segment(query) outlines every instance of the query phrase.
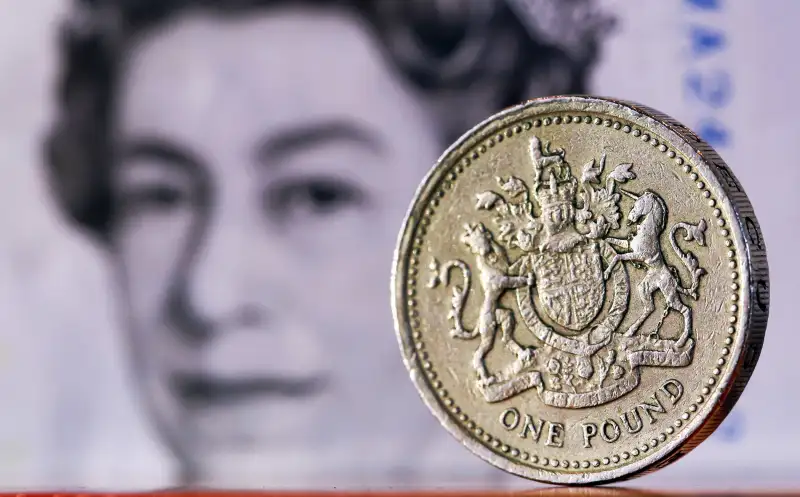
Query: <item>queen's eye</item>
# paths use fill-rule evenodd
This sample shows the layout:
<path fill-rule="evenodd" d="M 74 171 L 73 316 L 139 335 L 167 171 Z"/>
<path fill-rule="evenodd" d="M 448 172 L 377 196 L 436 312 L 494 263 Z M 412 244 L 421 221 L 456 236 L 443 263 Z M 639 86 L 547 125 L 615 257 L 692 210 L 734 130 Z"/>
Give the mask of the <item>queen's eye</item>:
<path fill-rule="evenodd" d="M 364 194 L 360 188 L 348 181 L 336 178 L 326 177 L 307 177 L 305 178 L 294 178 L 275 183 L 264 191 L 263 205 L 269 216 L 280 221 L 298 220 L 304 217 L 318 216 L 327 216 L 345 210 L 361 206 L 364 202 Z"/>
<path fill-rule="evenodd" d="M 144 211 L 151 212 L 166 212 L 174 209 L 179 208 L 189 202 L 190 196 L 185 190 L 168 184 L 146 184 L 126 188 L 120 195 L 123 208 L 129 212 L 133 211 L 140 212 Z"/>
<path fill-rule="evenodd" d="M 205 176 L 199 162 L 193 158 L 193 154 L 176 144 L 164 141 L 155 137 L 140 137 L 123 142 L 120 146 L 120 160 L 116 166 L 112 183 L 117 204 L 115 208 L 120 216 L 164 216 L 174 214 L 193 207 L 204 198 L 205 189 L 200 187 Z"/>

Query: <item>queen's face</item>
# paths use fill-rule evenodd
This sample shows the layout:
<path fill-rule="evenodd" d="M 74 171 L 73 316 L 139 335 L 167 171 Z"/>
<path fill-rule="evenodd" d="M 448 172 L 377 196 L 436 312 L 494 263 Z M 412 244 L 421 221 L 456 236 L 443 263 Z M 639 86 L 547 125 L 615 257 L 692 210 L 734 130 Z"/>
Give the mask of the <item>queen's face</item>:
<path fill-rule="evenodd" d="M 343 473 L 354 467 L 364 474 L 385 470 L 389 461 L 412 461 L 415 445 L 427 439 L 434 421 L 414 392 L 398 353 L 389 310 L 389 273 L 396 234 L 415 187 L 441 150 L 430 120 L 413 91 L 402 82 L 382 56 L 377 41 L 358 18 L 341 11 L 269 9 L 229 18 L 201 12 L 181 15 L 132 45 L 118 101 L 117 162 L 113 170 L 113 186 L 118 205 L 113 242 L 138 380 L 159 430 L 188 465 L 215 483 L 257 473 L 270 483 L 270 475 Z"/>

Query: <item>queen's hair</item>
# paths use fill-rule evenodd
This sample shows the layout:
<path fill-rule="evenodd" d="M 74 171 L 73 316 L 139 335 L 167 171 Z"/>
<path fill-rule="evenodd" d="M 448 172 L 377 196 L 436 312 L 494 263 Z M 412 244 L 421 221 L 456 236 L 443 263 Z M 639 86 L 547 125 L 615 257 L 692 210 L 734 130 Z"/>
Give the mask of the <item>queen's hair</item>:
<path fill-rule="evenodd" d="M 46 139 L 45 156 L 46 172 L 56 200 L 70 221 L 103 239 L 112 225 L 114 203 L 108 186 L 114 101 L 122 60 L 136 37 L 146 36 L 148 30 L 188 9 L 204 9 L 219 15 L 239 15 L 255 8 L 265 8 L 284 3 L 352 10 L 374 33 L 386 57 L 402 76 L 414 85 L 437 117 L 443 145 L 491 113 L 525 99 L 546 94 L 585 93 L 590 72 L 598 57 L 600 40 L 613 24 L 611 18 L 597 11 L 592 0 L 166 0 L 73 0 L 73 5 L 59 32 L 60 70 L 56 88 L 57 114 Z"/>

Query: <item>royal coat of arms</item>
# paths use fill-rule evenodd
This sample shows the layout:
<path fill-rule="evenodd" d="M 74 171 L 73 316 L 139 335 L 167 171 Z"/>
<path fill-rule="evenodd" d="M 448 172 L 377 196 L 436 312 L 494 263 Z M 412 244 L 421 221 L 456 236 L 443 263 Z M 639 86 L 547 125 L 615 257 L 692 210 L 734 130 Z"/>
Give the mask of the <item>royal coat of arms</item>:
<path fill-rule="evenodd" d="M 531 177 L 496 178 L 501 192 L 487 191 L 476 194 L 476 209 L 492 214 L 493 231 L 481 222 L 466 225 L 459 242 L 475 262 L 432 260 L 430 288 L 452 284 L 453 293 L 449 317 L 452 323 L 451 337 L 462 340 L 481 339 L 471 361 L 477 377 L 475 385 L 488 402 L 497 402 L 534 388 L 545 404 L 568 409 L 602 405 L 633 390 L 639 383 L 640 367 L 684 367 L 691 363 L 694 347 L 691 301 L 697 300 L 704 271 L 694 254 L 679 243 L 705 245 L 706 221 L 669 223 L 666 202 L 654 191 L 632 192 L 620 186 L 637 180 L 633 163 L 620 163 L 605 175 L 606 155 L 584 164 L 579 178 L 575 177 L 564 150 L 552 151 L 535 136 L 530 143 Z M 477 323 L 470 329 L 463 323 L 463 312 L 471 291 L 473 269 L 477 270 L 482 302 Z M 498 334 L 501 342 L 513 358 L 502 370 L 489 371 L 485 362 Z M 678 336 L 663 338 L 659 331 L 670 312 L 679 313 L 684 326 Z M 645 331 L 642 327 L 657 308 L 655 296 L 662 294 L 663 309 L 657 322 Z M 662 242 L 666 240 L 683 267 L 679 269 L 665 260 Z M 641 267 L 645 272 L 633 289 L 626 263 Z M 517 312 L 499 304 L 506 291 L 516 292 Z M 625 218 L 619 206 L 623 194 L 634 201 Z M 626 319 L 632 298 L 639 302 L 639 314 Z M 529 334 L 516 328 L 519 315 Z M 627 230 L 627 236 L 611 236 Z M 459 278 L 452 276 L 455 269 L 461 273 Z"/>

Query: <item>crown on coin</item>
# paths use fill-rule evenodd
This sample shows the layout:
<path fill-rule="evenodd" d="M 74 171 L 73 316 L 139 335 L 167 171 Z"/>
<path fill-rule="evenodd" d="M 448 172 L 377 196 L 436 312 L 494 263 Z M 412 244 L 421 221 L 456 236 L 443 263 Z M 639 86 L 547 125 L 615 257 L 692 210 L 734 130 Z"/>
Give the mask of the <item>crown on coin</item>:
<path fill-rule="evenodd" d="M 549 151 L 549 143 L 545 145 L 543 150 L 539 139 L 535 136 L 532 141 L 530 151 L 534 167 L 534 178 L 533 197 L 542 209 L 565 204 L 573 204 L 578 184 L 572 174 L 569 163 L 565 159 L 565 152 L 561 149 L 554 151 Z"/>

